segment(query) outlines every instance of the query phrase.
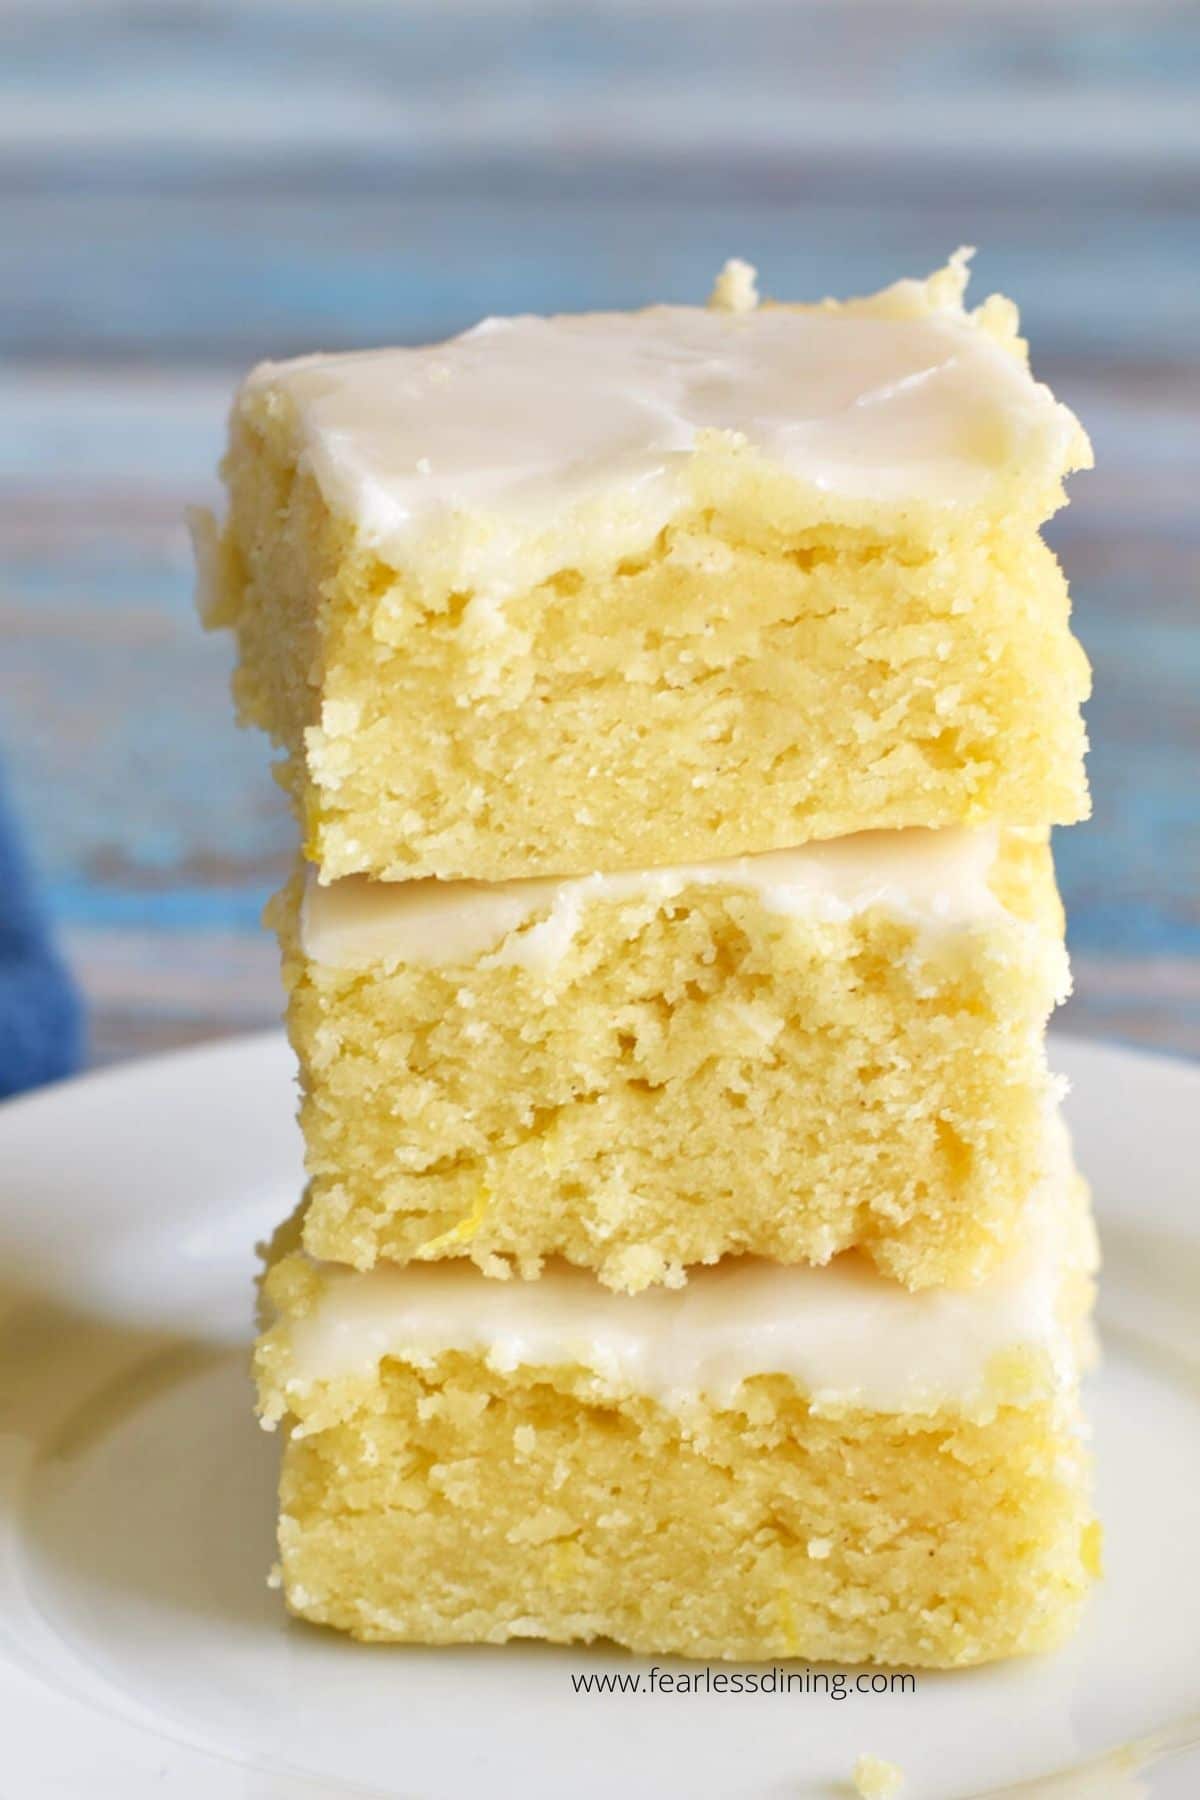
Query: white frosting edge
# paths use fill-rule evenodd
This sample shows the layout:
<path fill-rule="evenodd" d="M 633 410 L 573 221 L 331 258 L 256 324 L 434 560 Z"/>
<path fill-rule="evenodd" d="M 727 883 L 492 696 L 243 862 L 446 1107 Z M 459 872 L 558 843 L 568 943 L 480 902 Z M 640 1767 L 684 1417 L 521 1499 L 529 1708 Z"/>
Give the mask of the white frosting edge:
<path fill-rule="evenodd" d="M 1015 1351 L 1032 1354 L 1047 1395 L 1070 1389 L 1078 1375 L 1077 1328 L 1063 1315 L 1062 1289 L 1068 1274 L 1094 1265 L 1094 1239 L 1080 1223 L 1066 1132 L 1056 1117 L 1049 1122 L 1047 1175 L 1029 1204 L 1017 1248 L 999 1271 L 972 1290 L 928 1289 L 913 1293 L 880 1275 L 855 1252 L 822 1267 L 789 1267 L 747 1257 L 692 1271 L 685 1286 L 626 1295 L 606 1291 L 589 1272 L 558 1265 L 533 1281 L 490 1279 L 460 1262 L 354 1271 L 325 1265 L 315 1309 L 286 1326 L 289 1392 L 373 1370 L 387 1356 L 425 1367 L 447 1350 L 479 1353 L 500 1373 L 523 1367 L 582 1366 L 612 1390 L 642 1394 L 674 1406 L 699 1397 L 727 1404 L 746 1379 L 776 1373 L 791 1379 L 818 1410 L 853 1405 L 885 1412 L 929 1412 L 947 1406 L 968 1408 L 986 1398 L 992 1361 Z"/>
<path fill-rule="evenodd" d="M 590 907 L 614 903 L 644 905 L 653 912 L 686 900 L 689 890 L 718 888 L 755 895 L 767 909 L 783 918 L 836 922 L 878 906 L 926 931 L 955 930 L 1007 915 L 988 884 L 999 846 L 996 827 L 868 832 L 791 849 L 704 863 L 557 879 L 546 878 L 498 883 L 428 879 L 389 884 L 358 876 L 323 885 L 314 870 L 307 871 L 300 921 L 301 949 L 311 961 L 331 968 L 354 969 L 378 965 L 448 966 L 485 958 L 489 966 L 514 965 L 543 975 L 553 969 L 568 951 Z"/>
<path fill-rule="evenodd" d="M 1017 469 L 1024 480 L 1061 474 L 1081 442 L 1078 422 L 1015 356 L 963 308 L 964 261 L 928 281 L 900 283 L 882 295 L 832 308 L 759 308 L 746 264 L 719 278 L 717 307 L 657 306 L 641 312 L 487 319 L 447 343 L 303 357 L 256 367 L 243 385 L 243 404 L 266 388 L 294 406 L 302 455 L 331 510 L 353 521 L 361 540 L 396 567 L 428 565 L 432 578 L 500 598 L 549 574 L 593 535 L 608 561 L 636 552 L 689 504 L 688 460 L 705 446 L 760 456 L 819 498 L 894 507 L 915 501 L 946 507 L 977 504 Z"/>

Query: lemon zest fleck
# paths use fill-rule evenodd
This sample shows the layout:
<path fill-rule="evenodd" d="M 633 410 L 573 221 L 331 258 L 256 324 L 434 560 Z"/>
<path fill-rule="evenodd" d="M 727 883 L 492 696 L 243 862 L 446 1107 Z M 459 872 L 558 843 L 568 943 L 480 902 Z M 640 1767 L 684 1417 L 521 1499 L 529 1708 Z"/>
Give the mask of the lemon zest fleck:
<path fill-rule="evenodd" d="M 417 1259 L 428 1259 L 451 1247 L 470 1242 L 479 1231 L 491 1200 L 490 1191 L 482 1185 L 470 1212 L 448 1229 L 419 1247 L 414 1254 Z"/>

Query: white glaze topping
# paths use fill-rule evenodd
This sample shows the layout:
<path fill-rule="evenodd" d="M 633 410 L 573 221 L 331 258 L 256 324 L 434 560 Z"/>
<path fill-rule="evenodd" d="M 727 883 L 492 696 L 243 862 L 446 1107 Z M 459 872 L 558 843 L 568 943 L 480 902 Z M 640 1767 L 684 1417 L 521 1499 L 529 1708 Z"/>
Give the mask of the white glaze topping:
<path fill-rule="evenodd" d="M 518 964 L 540 973 L 551 969 L 567 951 L 588 906 L 614 902 L 643 903 L 655 911 L 697 886 L 754 892 L 770 910 L 784 916 L 838 921 L 878 905 L 926 930 L 955 929 L 997 916 L 1002 908 L 987 884 L 998 851 L 995 827 L 867 832 L 792 849 L 704 863 L 561 879 L 544 878 L 498 883 L 427 879 L 391 884 L 354 876 L 323 886 L 310 869 L 301 913 L 301 946 L 312 960 L 340 969 L 384 964 L 450 965 L 486 956 L 496 964 Z"/>
<path fill-rule="evenodd" d="M 1091 1264 L 1091 1247 L 1069 1198 L 1069 1148 L 1057 1120 L 1050 1133 L 1052 1169 L 1029 1207 L 1023 1239 L 1003 1270 L 972 1290 L 927 1289 L 915 1294 L 876 1273 L 854 1252 L 822 1268 L 785 1266 L 744 1258 L 693 1271 L 681 1289 L 656 1288 L 631 1296 L 609 1292 L 587 1271 L 556 1266 L 534 1281 L 488 1279 L 459 1261 L 398 1268 L 381 1264 L 368 1273 L 326 1268 L 316 1309 L 290 1326 L 290 1379 L 302 1386 L 372 1369 L 386 1355 L 422 1362 L 450 1349 L 481 1352 L 495 1369 L 578 1364 L 613 1386 L 671 1402 L 694 1396 L 727 1399 L 747 1377 L 763 1373 L 786 1374 L 819 1406 L 858 1404 L 889 1411 L 922 1411 L 944 1404 L 969 1405 L 985 1393 L 993 1359 L 1024 1350 L 1042 1358 L 1043 1380 L 1062 1386 L 1077 1372 L 1071 1323 L 1060 1315 L 1061 1287 L 1069 1268 Z"/>
<path fill-rule="evenodd" d="M 685 465 L 705 434 L 720 433 L 760 454 L 815 492 L 889 505 L 919 498 L 941 506 L 978 502 L 1001 475 L 1051 479 L 1063 471 L 1080 436 L 1077 422 L 1006 348 L 962 310 L 963 260 L 927 283 L 901 283 L 881 296 L 829 310 L 753 306 L 752 271 L 744 270 L 735 306 L 660 306 L 636 313 L 490 318 L 443 345 L 315 355 L 256 368 L 245 383 L 247 395 L 265 387 L 284 393 L 296 409 L 304 455 L 326 499 L 383 558 L 401 567 L 441 539 L 439 570 L 496 596 L 556 565 L 562 520 L 600 501 L 606 553 L 615 558 L 649 542 L 687 501 Z M 445 547 L 463 518 L 486 522 L 481 536 Z M 548 534 L 541 563 L 529 540 Z"/>

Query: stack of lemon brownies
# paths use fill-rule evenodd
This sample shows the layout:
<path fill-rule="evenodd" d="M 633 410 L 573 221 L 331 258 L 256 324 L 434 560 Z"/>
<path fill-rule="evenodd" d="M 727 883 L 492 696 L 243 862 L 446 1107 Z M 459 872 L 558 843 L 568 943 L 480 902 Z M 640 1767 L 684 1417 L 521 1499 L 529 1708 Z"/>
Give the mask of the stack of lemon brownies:
<path fill-rule="evenodd" d="M 751 269 L 727 264 L 708 307 L 488 321 L 442 346 L 306 358 L 253 371 L 233 408 L 227 524 L 195 519 L 204 612 L 237 635 L 237 705 L 281 745 L 306 859 L 271 911 L 281 939 L 310 1184 L 273 1247 L 257 1366 L 263 1421 L 284 1424 L 279 1576 L 293 1612 L 373 1640 L 606 1639 L 656 1654 L 956 1665 L 1054 1645 L 1071 1628 L 1098 1558 L 1078 1398 L 1095 1257 L 1086 1191 L 1072 1164 L 1042 1038 L 1069 979 L 1048 828 L 1083 816 L 1085 658 L 1069 631 L 1067 588 L 1039 529 L 1090 452 L 1075 418 L 1030 376 L 1013 306 L 997 297 L 968 312 L 962 254 L 936 275 L 846 303 L 759 305 Z"/>

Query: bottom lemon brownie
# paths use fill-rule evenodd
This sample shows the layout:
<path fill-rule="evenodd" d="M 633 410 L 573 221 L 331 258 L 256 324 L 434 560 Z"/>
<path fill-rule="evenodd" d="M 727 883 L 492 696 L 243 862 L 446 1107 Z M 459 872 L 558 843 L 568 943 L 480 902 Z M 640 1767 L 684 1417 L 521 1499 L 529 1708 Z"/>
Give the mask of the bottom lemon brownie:
<path fill-rule="evenodd" d="M 976 1290 L 909 1292 L 885 1281 L 851 1253 L 824 1269 L 786 1268 L 746 1259 L 699 1272 L 684 1289 L 621 1295 L 562 1265 L 532 1282 L 492 1282 L 465 1265 L 352 1272 L 288 1255 L 268 1276 L 267 1295 L 278 1315 L 258 1346 L 262 1419 L 288 1427 L 281 1482 L 280 1578 L 292 1612 L 367 1639 L 432 1643 L 610 1639 L 638 1651 L 706 1658 L 833 1660 L 951 1667 L 1053 1646 L 1071 1629 L 1097 1557 L 1076 1391 L 1092 1258 L 1085 1194 L 1073 1180 L 1060 1184 L 1010 1265 Z"/>

